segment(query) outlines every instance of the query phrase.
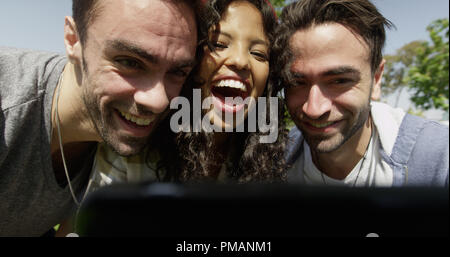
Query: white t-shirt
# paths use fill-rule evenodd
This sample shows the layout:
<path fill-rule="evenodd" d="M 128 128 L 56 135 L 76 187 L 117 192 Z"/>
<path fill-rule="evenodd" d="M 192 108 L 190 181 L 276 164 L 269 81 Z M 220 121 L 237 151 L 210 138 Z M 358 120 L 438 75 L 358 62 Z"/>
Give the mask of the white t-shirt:
<path fill-rule="evenodd" d="M 303 183 L 310 185 L 321 185 L 357 187 L 391 187 L 393 182 L 393 172 L 390 166 L 383 161 L 379 153 L 380 143 L 378 132 L 375 128 L 365 155 L 366 159 L 362 158 L 348 175 L 342 180 L 333 179 L 324 174 L 317 168 L 313 162 L 308 144 L 304 140 L 303 147 L 304 147 L 303 156 L 299 157 L 296 162 L 303 161 Z"/>

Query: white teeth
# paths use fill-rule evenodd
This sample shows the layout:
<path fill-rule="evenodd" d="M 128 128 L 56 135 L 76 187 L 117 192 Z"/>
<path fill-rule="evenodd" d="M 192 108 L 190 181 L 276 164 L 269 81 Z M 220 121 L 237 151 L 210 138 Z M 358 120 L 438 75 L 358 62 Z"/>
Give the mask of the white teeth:
<path fill-rule="evenodd" d="M 244 92 L 247 92 L 247 90 L 245 86 L 242 82 L 234 80 L 222 80 L 215 86 L 218 87 L 224 87 L 235 88 L 240 90 Z"/>
<path fill-rule="evenodd" d="M 127 113 L 120 111 L 119 111 L 123 117 L 127 120 L 137 124 L 137 125 L 144 126 L 148 126 L 152 121 L 153 120 L 147 119 L 139 118 L 130 114 L 131 113 Z"/>
<path fill-rule="evenodd" d="M 311 125 L 318 128 L 323 128 L 328 126 L 334 123 L 335 122 L 320 123 L 310 122 Z"/>

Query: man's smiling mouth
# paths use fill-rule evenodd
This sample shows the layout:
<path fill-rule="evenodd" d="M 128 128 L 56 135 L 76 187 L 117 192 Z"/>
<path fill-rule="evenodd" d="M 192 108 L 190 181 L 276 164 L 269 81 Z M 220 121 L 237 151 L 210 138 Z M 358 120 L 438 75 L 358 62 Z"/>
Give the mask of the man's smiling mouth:
<path fill-rule="evenodd" d="M 136 116 L 129 113 L 128 113 L 118 110 L 122 118 L 126 119 L 126 120 L 135 124 L 138 126 L 147 126 L 151 124 L 152 120 L 152 119 L 145 118 L 141 118 Z"/>
<path fill-rule="evenodd" d="M 314 127 L 319 128 L 324 128 L 329 126 L 335 123 L 334 121 L 330 121 L 332 122 L 327 122 L 323 123 L 322 121 L 322 123 L 316 122 L 308 122 L 308 124 Z"/>

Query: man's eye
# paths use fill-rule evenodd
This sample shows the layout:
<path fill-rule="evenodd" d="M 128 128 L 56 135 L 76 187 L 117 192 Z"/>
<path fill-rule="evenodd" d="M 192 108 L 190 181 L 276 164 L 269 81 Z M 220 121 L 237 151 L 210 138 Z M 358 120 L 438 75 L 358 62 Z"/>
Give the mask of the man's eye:
<path fill-rule="evenodd" d="M 186 78 L 188 75 L 190 73 L 183 70 L 175 70 L 171 72 L 171 74 L 176 76 L 180 78 Z"/>
<path fill-rule="evenodd" d="M 341 85 L 351 83 L 354 81 L 352 79 L 344 78 L 337 78 L 339 79 L 335 79 L 332 81 L 332 85 L 333 84 Z"/>
<path fill-rule="evenodd" d="M 132 69 L 141 69 L 142 66 L 141 65 L 138 61 L 131 59 L 117 59 L 116 62 L 125 68 Z"/>
<path fill-rule="evenodd" d="M 291 84 L 291 86 L 305 86 L 307 84 L 306 81 L 300 80 L 295 80 L 297 81 L 293 81 Z"/>
<path fill-rule="evenodd" d="M 174 74 L 180 77 L 187 77 L 188 75 L 188 73 L 184 71 L 180 70 L 181 71 L 176 71 Z"/>

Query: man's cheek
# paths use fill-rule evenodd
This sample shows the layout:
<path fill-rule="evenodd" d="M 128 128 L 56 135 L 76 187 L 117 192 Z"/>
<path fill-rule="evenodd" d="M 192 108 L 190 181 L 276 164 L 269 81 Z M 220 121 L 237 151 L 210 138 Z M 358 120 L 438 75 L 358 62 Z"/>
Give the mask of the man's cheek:
<path fill-rule="evenodd" d="M 184 85 L 178 85 L 171 88 L 165 90 L 167 90 L 166 92 L 169 102 L 170 102 L 175 98 L 179 96 Z"/>
<path fill-rule="evenodd" d="M 300 107 L 300 104 L 298 100 L 294 97 L 287 97 L 286 102 L 289 113 L 292 116 L 296 116 L 297 111 Z"/>

